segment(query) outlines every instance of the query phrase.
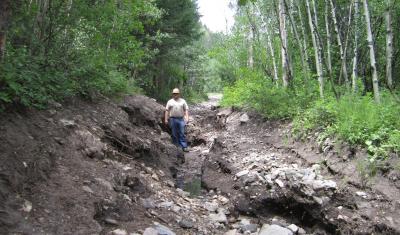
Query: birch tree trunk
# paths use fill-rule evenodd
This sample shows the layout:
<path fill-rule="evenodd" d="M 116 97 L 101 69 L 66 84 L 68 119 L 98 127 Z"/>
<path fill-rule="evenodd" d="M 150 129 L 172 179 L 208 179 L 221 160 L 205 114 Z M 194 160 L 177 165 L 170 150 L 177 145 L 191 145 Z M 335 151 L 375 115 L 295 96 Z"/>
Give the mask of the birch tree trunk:
<path fill-rule="evenodd" d="M 315 56 L 315 60 L 318 78 L 319 84 L 320 97 L 323 98 L 324 96 L 324 82 L 322 64 L 321 52 L 321 48 L 317 39 L 316 26 L 318 25 L 316 20 L 317 16 L 315 14 L 314 20 L 313 19 L 310 8 L 309 0 L 306 0 L 307 11 L 309 20 L 309 24 L 310 26 L 312 39 L 314 50 Z M 315 8 L 315 3 L 313 0 L 313 4 L 314 8 Z M 314 9 L 314 13 L 316 14 L 317 13 Z"/>
<path fill-rule="evenodd" d="M 253 26 L 250 25 L 250 33 L 248 37 L 248 58 L 247 65 L 249 68 L 253 68 L 254 66 L 254 58 L 253 47 L 253 43 L 254 33 Z"/>
<path fill-rule="evenodd" d="M 289 8 L 286 1 L 284 0 L 283 1 L 285 8 L 285 9 L 288 14 L 291 25 L 292 30 L 294 33 L 294 35 L 300 50 L 300 55 L 303 69 L 306 71 L 307 77 L 309 74 L 309 67 L 306 60 L 305 61 L 305 56 L 306 52 L 303 46 L 298 33 L 296 24 L 293 18 L 293 16 L 292 11 L 293 7 Z M 291 4 L 293 4 L 293 1 L 291 1 Z"/>
<path fill-rule="evenodd" d="M 266 33 L 268 44 L 269 49 L 270 49 L 272 59 L 274 74 L 274 80 L 277 85 L 279 80 L 278 75 L 278 71 L 276 62 L 275 51 L 272 45 L 272 41 L 271 36 L 267 25 Z"/>
<path fill-rule="evenodd" d="M 332 77 L 332 67 L 331 50 L 331 34 L 329 24 L 329 5 L 328 0 L 325 0 L 325 23 L 327 38 L 327 66 L 328 72 Z"/>
<path fill-rule="evenodd" d="M 358 46 L 359 34 L 359 30 L 358 28 L 360 24 L 359 23 L 359 0 L 355 0 L 354 5 L 354 44 L 353 57 L 352 76 L 352 88 L 353 92 L 356 92 L 358 88 L 357 89 L 358 71 Z"/>
<path fill-rule="evenodd" d="M 334 24 L 335 32 L 337 36 L 337 42 L 339 47 L 342 64 L 341 68 L 342 68 L 341 72 L 344 78 L 345 82 L 347 88 L 349 88 L 348 78 L 347 69 L 346 56 L 344 48 L 343 43 L 339 29 L 339 27 L 336 14 L 336 6 L 334 5 L 332 0 L 330 0 L 331 7 L 331 11 Z"/>
<path fill-rule="evenodd" d="M 11 10 L 10 1 L 8 0 L 1 0 L 0 3 L 0 62 L 3 60 L 5 52 L 6 39 L 6 35 L 9 23 L 9 21 Z"/>
<path fill-rule="evenodd" d="M 305 60 L 307 64 L 308 72 L 308 76 L 310 71 L 309 65 L 310 61 L 308 56 L 307 49 L 308 49 L 306 36 L 305 31 L 305 26 L 303 22 L 302 12 L 300 7 L 300 3 L 297 3 L 297 7 L 299 15 L 300 26 L 301 28 L 303 41 L 303 45 Z"/>
<path fill-rule="evenodd" d="M 391 13 L 392 1 L 390 0 L 386 0 L 387 7 L 386 10 L 385 14 L 386 30 L 386 74 L 387 84 L 390 89 L 394 88 L 393 87 L 392 73 L 393 49 L 393 37 L 392 20 Z"/>
<path fill-rule="evenodd" d="M 283 84 L 284 88 L 289 86 L 289 81 L 290 77 L 289 72 L 288 53 L 287 54 L 288 44 L 286 26 L 285 9 L 284 4 L 284 0 L 279 0 L 279 23 L 280 27 L 281 45 L 282 68 L 282 76 Z"/>
<path fill-rule="evenodd" d="M 364 10 L 365 19 L 367 32 L 367 38 L 368 44 L 370 51 L 370 60 L 372 71 L 372 81 L 374 94 L 375 102 L 380 103 L 379 84 L 378 79 L 377 64 L 376 63 L 374 47 L 373 36 L 371 28 L 370 16 L 369 11 L 368 0 L 363 0 Z"/>
<path fill-rule="evenodd" d="M 270 51 L 272 59 L 274 75 L 274 80 L 276 85 L 278 85 L 278 81 L 279 79 L 278 75 L 278 71 L 275 54 L 275 50 L 272 43 L 272 37 L 270 31 L 270 21 L 266 22 L 260 9 L 258 5 L 256 5 L 256 9 L 261 18 L 262 24 L 265 25 L 265 29 L 267 40 L 268 47 Z"/>

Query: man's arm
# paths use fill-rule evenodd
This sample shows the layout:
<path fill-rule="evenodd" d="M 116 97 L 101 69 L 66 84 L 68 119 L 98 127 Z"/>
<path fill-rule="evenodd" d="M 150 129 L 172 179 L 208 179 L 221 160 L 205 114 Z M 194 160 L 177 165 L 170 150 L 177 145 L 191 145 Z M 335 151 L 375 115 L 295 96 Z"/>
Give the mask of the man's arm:
<path fill-rule="evenodd" d="M 189 120 L 189 115 L 188 110 L 187 108 L 185 111 L 184 119 L 187 124 Z"/>
<path fill-rule="evenodd" d="M 189 114 L 188 109 L 189 109 L 187 104 L 185 100 L 184 107 L 184 119 L 187 124 L 189 121 Z"/>
<path fill-rule="evenodd" d="M 166 109 L 165 112 L 164 117 L 166 125 L 167 123 L 168 125 L 169 112 L 170 111 Z"/>
<path fill-rule="evenodd" d="M 170 105 L 169 101 L 168 101 L 166 106 L 164 114 L 164 118 L 165 124 L 168 124 L 169 114 Z"/>

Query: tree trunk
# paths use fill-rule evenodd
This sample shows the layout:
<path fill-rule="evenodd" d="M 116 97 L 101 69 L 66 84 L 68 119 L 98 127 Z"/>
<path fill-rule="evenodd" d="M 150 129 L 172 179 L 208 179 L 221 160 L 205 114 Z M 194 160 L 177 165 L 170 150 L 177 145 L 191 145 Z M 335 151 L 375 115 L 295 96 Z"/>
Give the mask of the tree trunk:
<path fill-rule="evenodd" d="M 300 3 L 297 3 L 297 6 L 299 15 L 299 19 L 302 32 L 303 42 L 302 41 L 303 45 L 304 53 L 305 60 L 307 64 L 308 71 L 308 75 L 310 75 L 309 71 L 310 72 L 311 71 L 309 67 L 309 65 L 310 61 L 308 56 L 307 49 L 308 49 L 306 36 L 305 31 L 305 26 L 303 22 L 302 12 L 301 10 Z"/>
<path fill-rule="evenodd" d="M 306 0 L 307 11 L 309 20 L 309 24 L 310 26 L 313 45 L 314 49 L 315 57 L 315 61 L 316 65 L 319 84 L 320 97 L 323 98 L 324 96 L 324 87 L 323 68 L 322 68 L 321 47 L 317 39 L 316 26 L 318 25 L 317 22 L 316 11 L 315 7 L 315 3 L 313 0 L 314 12 L 314 21 L 313 18 L 310 8 L 309 0 Z"/>
<path fill-rule="evenodd" d="M 371 27 L 370 16 L 369 11 L 368 0 L 363 0 L 364 6 L 364 12 L 366 24 L 368 45 L 370 50 L 370 60 L 372 71 L 372 80 L 374 95 L 375 101 L 380 104 L 380 100 L 379 85 L 378 78 L 377 65 L 375 57 L 374 45 L 372 32 Z"/>
<path fill-rule="evenodd" d="M 268 46 L 270 50 L 272 58 L 274 74 L 274 80 L 277 85 L 279 80 L 278 75 L 278 71 L 276 62 L 275 51 L 272 45 L 272 41 L 271 36 L 269 32 L 269 30 L 267 27 L 266 32 L 268 42 Z"/>
<path fill-rule="evenodd" d="M 309 67 L 307 61 L 305 60 L 305 56 L 306 52 L 303 46 L 298 33 L 296 24 L 293 18 L 292 10 L 290 10 L 294 8 L 293 7 L 289 8 L 286 1 L 284 0 L 283 1 L 284 5 L 291 24 L 292 31 L 294 32 L 295 38 L 300 50 L 300 55 L 303 69 L 306 71 L 307 77 L 309 74 Z M 293 1 L 291 1 L 291 4 L 293 4 Z"/>
<path fill-rule="evenodd" d="M 288 43 L 286 27 L 285 9 L 283 0 L 279 0 L 279 24 L 280 28 L 281 46 L 282 67 L 282 75 L 283 85 L 284 87 L 288 87 L 290 78 L 289 71 L 290 70 L 288 60 L 288 55 L 287 51 L 288 47 Z"/>
<path fill-rule="evenodd" d="M 332 67 L 331 50 L 331 34 L 329 24 L 329 4 L 327 0 L 325 0 L 325 23 L 327 38 L 327 50 L 326 48 L 327 54 L 327 66 L 328 72 L 332 78 Z"/>
<path fill-rule="evenodd" d="M 256 10 L 259 15 L 260 15 L 261 19 L 263 25 L 265 25 L 265 29 L 267 40 L 268 47 L 270 51 L 272 59 L 274 75 L 274 78 L 273 78 L 276 85 L 278 85 L 278 80 L 279 80 L 278 76 L 278 72 L 275 54 L 275 50 L 272 43 L 272 38 L 270 32 L 269 22 L 266 22 L 261 11 L 259 6 L 257 4 L 256 6 Z"/>
<path fill-rule="evenodd" d="M 254 50 L 253 46 L 254 36 L 254 30 L 252 25 L 250 25 L 250 33 L 248 39 L 248 58 L 247 65 L 249 68 L 253 68 L 254 66 Z"/>
<path fill-rule="evenodd" d="M 339 29 L 339 26 L 337 20 L 336 12 L 336 8 L 332 0 L 330 0 L 332 17 L 333 18 L 334 26 L 337 37 L 337 41 L 339 48 L 340 52 L 340 56 L 342 63 L 342 67 L 341 65 L 342 70 L 341 73 L 343 74 L 345 82 L 347 88 L 349 88 L 348 77 L 347 72 L 347 68 L 346 57 L 344 48 L 343 43 Z"/>
<path fill-rule="evenodd" d="M 3 60 L 5 52 L 6 39 L 7 31 L 9 24 L 9 19 L 11 14 L 11 10 L 10 1 L 8 0 L 0 0 L 0 62 Z"/>
<path fill-rule="evenodd" d="M 352 88 L 353 92 L 356 92 L 357 90 L 358 70 L 358 50 L 359 30 L 358 28 L 359 24 L 359 0 L 355 0 L 354 5 L 354 26 L 355 24 L 354 31 L 354 49 L 353 54 L 354 52 L 353 58 L 352 77 Z"/>
<path fill-rule="evenodd" d="M 386 12 L 385 12 L 386 32 L 386 74 L 387 84 L 390 90 L 393 88 L 392 72 L 393 56 L 393 39 L 392 20 L 391 13 L 392 1 L 390 0 L 386 0 L 387 6 Z"/>

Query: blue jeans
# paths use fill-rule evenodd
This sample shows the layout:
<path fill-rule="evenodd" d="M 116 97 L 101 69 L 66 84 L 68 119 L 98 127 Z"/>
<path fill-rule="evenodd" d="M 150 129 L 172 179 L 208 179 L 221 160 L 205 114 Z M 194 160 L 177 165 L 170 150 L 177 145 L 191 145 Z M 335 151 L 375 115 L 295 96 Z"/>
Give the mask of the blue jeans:
<path fill-rule="evenodd" d="M 169 117 L 169 122 L 172 132 L 172 139 L 174 144 L 181 147 L 181 148 L 185 148 L 187 147 L 187 143 L 184 132 L 185 122 L 183 118 L 179 118 L 171 117 L 170 119 Z"/>

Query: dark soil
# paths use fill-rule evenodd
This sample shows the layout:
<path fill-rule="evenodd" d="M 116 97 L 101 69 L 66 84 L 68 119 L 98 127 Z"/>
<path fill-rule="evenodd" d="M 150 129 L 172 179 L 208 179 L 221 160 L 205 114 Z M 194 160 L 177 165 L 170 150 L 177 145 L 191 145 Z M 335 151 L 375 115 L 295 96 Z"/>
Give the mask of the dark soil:
<path fill-rule="evenodd" d="M 290 124 L 282 122 L 271 122 L 251 113 L 248 121 L 240 121 L 244 112 L 231 109 L 227 110 L 216 109 L 217 96 L 207 103 L 191 106 L 191 119 L 186 129 L 191 151 L 185 154 L 171 143 L 168 127 L 162 123 L 164 107 L 154 100 L 143 96 L 128 96 L 118 103 L 105 99 L 93 103 L 76 99 L 62 105 L 55 103 L 49 110 L 43 111 L 18 109 L 3 114 L 0 118 L 0 234 L 113 234 L 112 230 L 121 229 L 133 233 L 143 233 L 145 229 L 157 223 L 167 226 L 177 234 L 222 234 L 235 228 L 240 235 L 239 225 L 245 218 L 260 227 L 264 224 L 277 224 L 284 227 L 294 223 L 310 234 L 400 234 L 400 211 L 399 190 L 400 175 L 394 166 L 398 164 L 395 156 L 385 172 L 381 172 L 374 178 L 367 178 L 360 175 L 359 160 L 366 156 L 364 151 L 335 143 L 329 139 L 318 145 L 312 136 L 304 142 L 290 138 Z M 301 179 L 293 176 L 300 172 L 315 174 L 315 181 L 329 185 L 317 189 L 308 187 Z M 208 207 L 210 203 L 216 205 L 219 212 L 226 214 L 228 220 L 216 222 L 212 217 L 217 211 Z M 235 174 L 249 170 L 241 176 Z"/>

